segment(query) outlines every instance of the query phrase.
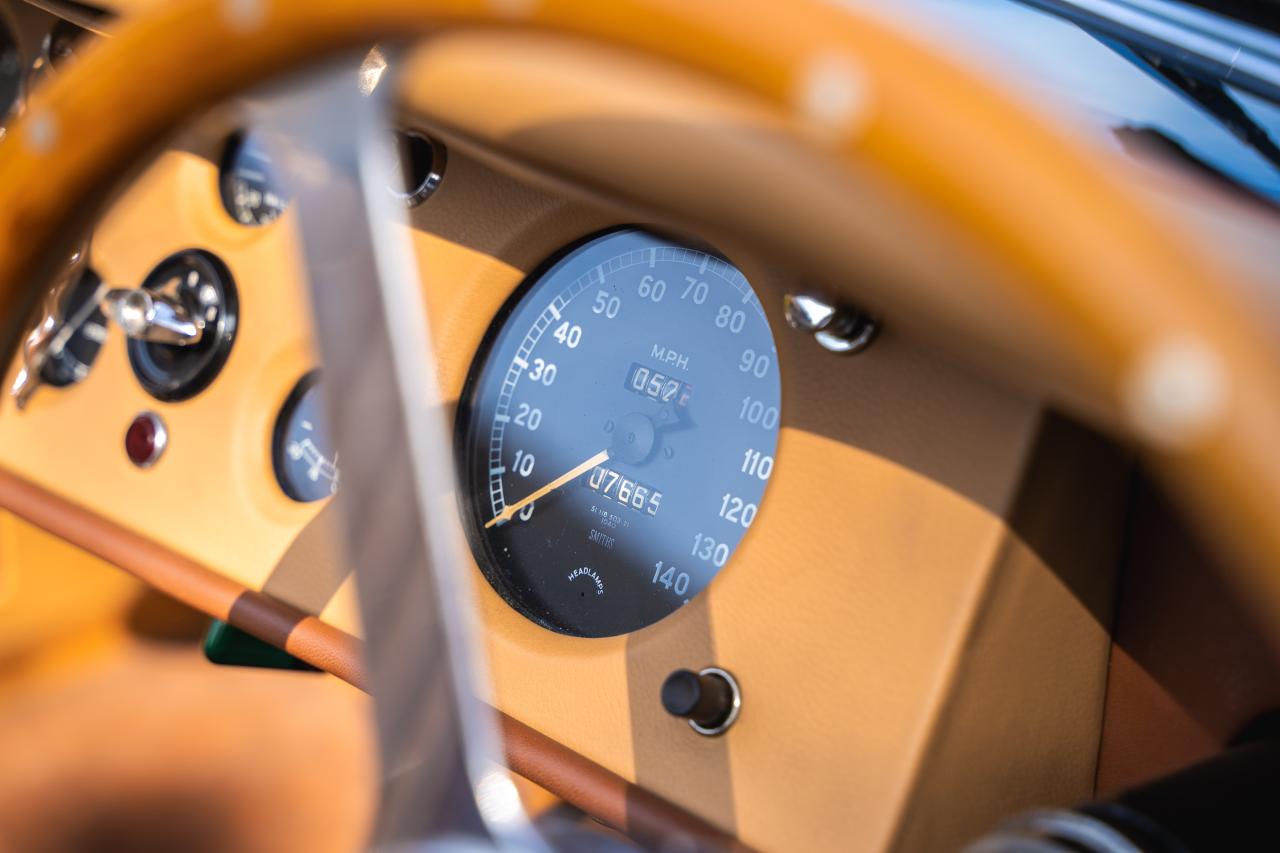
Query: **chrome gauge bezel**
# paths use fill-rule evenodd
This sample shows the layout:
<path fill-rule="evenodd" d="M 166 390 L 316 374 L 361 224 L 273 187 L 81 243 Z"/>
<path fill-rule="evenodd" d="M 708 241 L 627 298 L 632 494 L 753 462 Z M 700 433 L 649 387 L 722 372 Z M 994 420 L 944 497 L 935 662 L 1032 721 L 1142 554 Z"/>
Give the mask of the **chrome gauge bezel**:
<path fill-rule="evenodd" d="M 155 399 L 169 403 L 181 402 L 200 394 L 218 377 L 228 360 L 238 335 L 240 309 L 238 288 L 230 270 L 222 259 L 206 250 L 190 248 L 173 253 L 155 266 L 140 285 L 143 290 L 158 290 L 174 277 L 174 267 L 185 267 L 189 275 L 194 272 L 200 276 L 194 283 L 189 280 L 179 285 L 179 297 L 191 314 L 203 316 L 205 324 L 203 338 L 194 345 L 183 347 L 130 338 L 126 345 L 131 369 L 142 388 Z"/>

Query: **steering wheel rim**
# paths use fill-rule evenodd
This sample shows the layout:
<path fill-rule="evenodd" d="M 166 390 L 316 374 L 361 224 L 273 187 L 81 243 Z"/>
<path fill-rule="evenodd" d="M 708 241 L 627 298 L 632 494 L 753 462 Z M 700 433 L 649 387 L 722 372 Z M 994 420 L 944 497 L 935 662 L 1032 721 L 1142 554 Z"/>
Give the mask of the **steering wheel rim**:
<path fill-rule="evenodd" d="M 588 0 L 482 2 L 243 0 L 178 0 L 136 18 L 38 91 L 0 145 L 0 316 L 7 318 L 9 353 L 35 292 L 21 285 L 42 280 L 95 208 L 125 165 L 139 165 L 158 139 L 197 112 L 262 80 L 386 36 L 424 35 L 444 26 L 536 27 L 659 56 L 744 90 L 799 123 L 815 148 L 844 163 L 873 160 L 901 185 L 965 224 L 971 235 L 998 252 L 1018 290 L 1007 297 L 1037 316 L 1057 317 L 1070 331 L 1063 375 L 1115 416 L 1148 448 L 1183 500 L 1233 556 L 1244 591 L 1264 616 L 1280 612 L 1280 527 L 1269 522 L 1280 495 L 1280 465 L 1270 444 L 1280 429 L 1280 391 L 1270 373 L 1279 360 L 1273 331 L 1243 297 L 1221 285 L 1234 273 L 1182 240 L 1099 158 L 1069 142 L 981 82 L 866 16 L 814 3 L 775 4 L 746 17 L 733 2 L 686 4 L 645 0 L 596 5 Z M 947 92 L 948 110 L 931 110 L 938 92 Z M 1027 210 L 1042 214 L 1036 226 L 1028 226 Z M 1025 158 L 1011 162 L 1006 152 L 1017 149 Z M 894 76 L 909 66 L 910 82 Z"/>

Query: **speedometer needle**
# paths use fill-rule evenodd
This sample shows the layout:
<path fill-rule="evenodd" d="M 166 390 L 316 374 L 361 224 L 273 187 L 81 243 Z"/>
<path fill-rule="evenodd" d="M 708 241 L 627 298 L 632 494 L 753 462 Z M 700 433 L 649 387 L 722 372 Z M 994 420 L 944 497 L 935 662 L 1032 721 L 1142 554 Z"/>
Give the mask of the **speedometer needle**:
<path fill-rule="evenodd" d="M 485 529 L 509 520 L 524 507 L 573 480 L 597 465 L 603 464 L 609 459 L 609 450 L 602 450 L 577 466 L 538 489 L 517 502 L 506 506 L 500 514 L 483 525 Z"/>

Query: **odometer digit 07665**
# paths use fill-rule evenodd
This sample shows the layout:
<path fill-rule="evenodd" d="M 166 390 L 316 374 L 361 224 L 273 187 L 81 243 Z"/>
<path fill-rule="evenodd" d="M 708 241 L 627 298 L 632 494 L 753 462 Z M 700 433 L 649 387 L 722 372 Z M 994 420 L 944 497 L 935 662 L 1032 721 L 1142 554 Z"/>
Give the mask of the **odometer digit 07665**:
<path fill-rule="evenodd" d="M 725 565 L 757 515 L 774 463 L 780 412 L 780 387 L 776 349 L 763 308 L 743 273 L 722 257 L 629 228 L 596 237 L 569 252 L 521 288 L 496 323 L 472 371 L 459 423 L 469 532 L 478 561 L 495 588 L 518 610 L 551 630 L 598 638 L 630 632 L 662 619 L 700 592 Z"/>

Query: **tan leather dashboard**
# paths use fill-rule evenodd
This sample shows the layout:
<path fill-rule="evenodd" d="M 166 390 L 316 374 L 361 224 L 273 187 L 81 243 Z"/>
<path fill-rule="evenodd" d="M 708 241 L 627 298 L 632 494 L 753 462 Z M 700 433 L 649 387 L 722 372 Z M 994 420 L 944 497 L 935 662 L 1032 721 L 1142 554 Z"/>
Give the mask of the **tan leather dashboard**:
<path fill-rule="evenodd" d="M 800 277 L 801 265 L 740 237 L 714 237 L 759 292 L 776 336 L 783 380 L 783 427 L 769 499 L 733 561 L 704 594 L 659 624 L 627 637 L 589 641 L 550 633 L 515 613 L 475 573 L 498 707 L 521 724 L 760 848 L 783 848 L 803 836 L 811 849 L 920 849 L 929 838 L 970 836 L 1017 807 L 1078 800 L 1092 793 L 1128 461 L 1108 443 L 1045 410 L 1036 399 L 990 379 L 892 324 L 864 355 L 839 359 L 787 327 L 780 310 L 784 293 L 829 283 Z M 92 235 L 94 264 L 107 281 L 132 286 L 173 250 L 206 247 L 224 258 L 239 287 L 244 320 L 226 369 L 204 393 L 182 404 L 158 404 L 136 385 L 119 334 L 111 334 L 89 378 L 66 390 L 43 389 L 23 413 L 6 400 L 0 415 L 0 467 L 204 567 L 231 611 L 241 585 L 310 614 L 315 630 L 359 635 L 351 576 L 335 553 L 329 510 L 288 500 L 271 475 L 270 442 L 275 415 L 295 382 L 315 365 L 292 217 L 260 229 L 244 229 L 227 218 L 217 196 L 218 137 L 193 132 L 167 151 L 114 202 Z M 648 220 L 649 211 L 610 205 L 606 188 L 576 187 L 508 166 L 502 152 L 486 148 L 409 93 L 410 120 L 430 121 L 453 146 L 441 189 L 410 217 L 444 392 L 456 401 L 484 331 L 528 270 L 567 243 L 603 227 Z M 657 688 L 671 669 L 713 664 L 732 670 L 744 686 L 743 718 L 723 739 L 700 738 L 660 708 Z M 153 469 L 137 470 L 123 453 L 124 428 L 142 410 L 155 410 L 167 421 L 171 445 Z M 423 81 L 448 73 L 427 52 L 413 59 Z M 1054 520 L 1079 519 L 1067 533 Z"/>
<path fill-rule="evenodd" d="M 778 312 L 783 291 L 796 285 L 784 269 L 726 246 L 767 301 L 783 361 L 785 412 L 779 467 L 765 515 L 722 578 L 678 615 L 627 639 L 581 640 L 552 634 L 522 618 L 479 582 L 498 706 L 530 727 L 761 847 L 774 846 L 801 825 L 832 850 L 855 838 L 877 847 L 928 825 L 905 817 L 984 778 L 1003 803 L 1065 802 L 1087 795 L 1099 722 L 1110 588 L 1092 589 L 1095 614 L 1080 604 L 1073 589 L 1115 558 L 1118 515 L 1094 504 L 1082 468 L 1073 494 L 1042 494 L 1025 487 L 1040 460 L 1096 461 L 1102 477 L 1121 472 L 1098 441 L 1062 450 L 1057 421 L 1045 422 L 1038 406 L 990 384 L 889 330 L 873 350 L 855 359 L 837 359 L 786 328 Z M 295 380 L 313 366 L 288 217 L 266 230 L 241 230 L 226 218 L 216 198 L 216 168 L 210 159 L 176 149 L 167 153 L 116 203 L 95 234 L 94 256 L 108 281 L 135 282 L 165 253 L 189 246 L 212 246 L 227 260 L 241 290 L 245 324 L 225 372 L 203 395 L 184 404 L 159 405 L 136 387 L 118 334 L 109 339 L 91 376 L 74 388 L 41 391 L 28 411 L 0 416 L 0 459 L 7 469 L 252 588 L 300 605 L 337 580 L 319 614 L 332 627 L 358 634 L 350 581 L 339 567 L 291 573 L 290 550 L 324 534 L 326 512 L 285 499 L 272 479 L 269 446 L 273 417 Z M 565 242 L 619 220 L 618 213 L 538 191 L 458 153 L 440 193 L 414 217 L 444 387 L 456 396 L 481 335 L 528 265 Z M 671 668 L 712 664 L 728 667 L 743 681 L 747 705 L 730 737 L 701 740 L 661 710 L 656 689 Z M 1047 563 L 1010 524 L 1018 515 L 1088 511 L 1099 532 Z M 122 453 L 123 431 L 135 412 L 155 408 L 168 421 L 172 445 L 154 469 L 137 471 Z M 947 831 L 974 832 L 995 815 L 985 796 L 966 810 L 946 810 L 960 824 Z M 1054 763 L 1058 773 L 1010 780 L 1008 762 Z M 436 229 L 471 234 L 479 248 L 432 233 Z M 993 689 L 1010 721 L 985 714 Z M 790 753 L 787 763 L 775 761 L 779 741 Z"/>

